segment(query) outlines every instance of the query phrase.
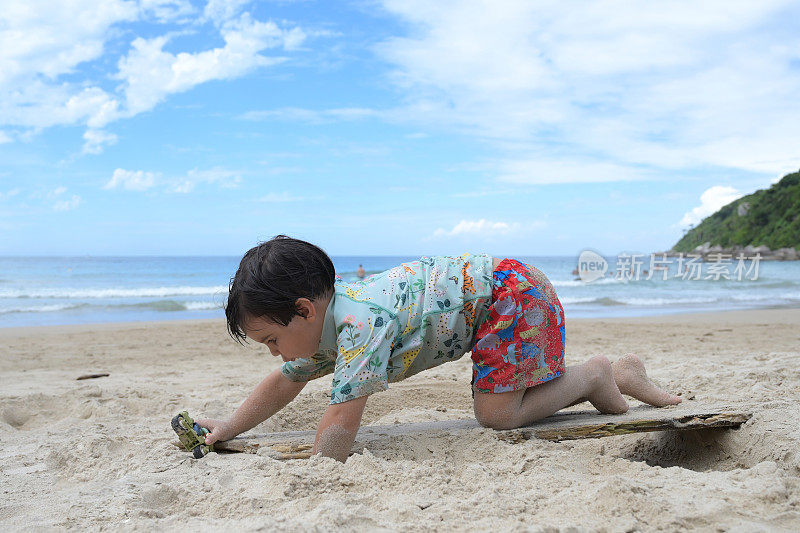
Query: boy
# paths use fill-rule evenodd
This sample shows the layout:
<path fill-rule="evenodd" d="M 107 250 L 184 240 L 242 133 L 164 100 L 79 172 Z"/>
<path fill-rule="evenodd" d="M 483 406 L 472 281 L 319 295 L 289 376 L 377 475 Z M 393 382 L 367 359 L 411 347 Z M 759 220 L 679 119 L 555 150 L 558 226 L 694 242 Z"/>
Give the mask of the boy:
<path fill-rule="evenodd" d="M 203 419 L 196 422 L 210 430 L 205 443 L 230 439 L 266 420 L 293 400 L 309 380 L 333 373 L 331 402 L 318 427 L 313 452 L 345 461 L 354 441 L 368 396 L 388 388 L 388 384 L 472 352 L 474 413 L 481 424 L 498 430 L 524 426 L 573 404 L 588 400 L 602 413 L 624 413 L 629 407 L 622 393 L 657 407 L 679 403 L 681 399 L 656 387 L 647 377 L 643 364 L 634 354 L 625 356 L 613 364 L 599 355 L 580 365 L 564 368 L 564 312 L 551 284 L 539 270 L 512 259 L 501 260 L 487 255 L 424 258 L 350 284 L 336 278 L 331 259 L 317 246 L 281 235 L 246 252 L 231 283 L 226 312 L 229 333 L 240 342 L 248 338 L 268 346 L 272 354 L 285 362 L 262 381 L 228 421 Z"/>

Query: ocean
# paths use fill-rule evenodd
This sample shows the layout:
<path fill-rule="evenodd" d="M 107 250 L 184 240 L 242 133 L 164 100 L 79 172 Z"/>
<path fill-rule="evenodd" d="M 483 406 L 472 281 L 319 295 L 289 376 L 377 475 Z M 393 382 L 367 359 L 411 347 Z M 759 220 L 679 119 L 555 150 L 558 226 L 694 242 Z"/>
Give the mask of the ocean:
<path fill-rule="evenodd" d="M 221 318 L 229 281 L 238 266 L 239 257 L 0 257 L 0 327 L 40 326 L 110 322 Z M 627 258 L 605 257 L 609 264 L 606 276 L 587 283 L 574 274 L 577 256 L 559 257 L 523 257 L 519 259 L 540 269 L 551 279 L 564 306 L 567 318 L 618 317 L 772 307 L 800 307 L 800 262 L 744 262 L 749 272 L 735 270 L 735 260 L 724 269 L 705 262 L 687 274 L 679 274 L 678 258 L 667 258 L 667 270 L 645 273 L 650 256 L 644 256 L 642 267 L 630 272 Z M 332 258 L 338 274 L 347 280 L 355 280 L 359 263 L 369 275 L 419 257 L 338 256 Z"/>

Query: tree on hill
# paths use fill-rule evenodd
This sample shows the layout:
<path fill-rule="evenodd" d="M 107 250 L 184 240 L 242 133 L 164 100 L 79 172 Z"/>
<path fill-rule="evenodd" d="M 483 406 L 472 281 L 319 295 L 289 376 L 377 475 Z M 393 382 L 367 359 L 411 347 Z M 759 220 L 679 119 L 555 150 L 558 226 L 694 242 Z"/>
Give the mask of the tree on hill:
<path fill-rule="evenodd" d="M 786 175 L 768 189 L 762 189 L 729 203 L 688 231 L 672 248 L 676 252 L 689 252 L 707 242 L 727 248 L 738 246 L 766 246 L 773 250 L 780 248 L 800 248 L 800 171 Z"/>

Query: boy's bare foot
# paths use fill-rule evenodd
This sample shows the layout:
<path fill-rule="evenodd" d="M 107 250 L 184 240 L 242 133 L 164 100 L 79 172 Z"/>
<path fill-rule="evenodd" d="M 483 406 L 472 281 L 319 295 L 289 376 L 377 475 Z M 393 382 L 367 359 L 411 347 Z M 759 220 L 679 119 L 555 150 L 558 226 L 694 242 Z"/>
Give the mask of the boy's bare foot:
<path fill-rule="evenodd" d="M 680 403 L 682 399 L 659 388 L 650 380 L 646 373 L 645 367 L 641 360 L 634 354 L 627 354 L 612 364 L 614 378 L 621 393 L 630 396 L 647 404 L 659 407 L 669 405 L 674 405 Z"/>
<path fill-rule="evenodd" d="M 602 413 L 615 414 L 621 414 L 627 412 L 629 406 L 627 402 L 623 397 L 616 383 L 616 379 L 612 365 L 606 357 L 602 356 L 595 356 L 585 363 L 585 367 L 592 382 L 592 392 L 589 393 L 586 398 L 590 403 Z"/>

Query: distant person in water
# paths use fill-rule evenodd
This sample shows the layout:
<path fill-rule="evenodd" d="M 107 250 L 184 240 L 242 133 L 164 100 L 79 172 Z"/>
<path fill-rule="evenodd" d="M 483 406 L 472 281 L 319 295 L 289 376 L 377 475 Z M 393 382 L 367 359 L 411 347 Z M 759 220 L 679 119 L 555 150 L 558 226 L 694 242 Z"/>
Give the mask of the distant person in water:
<path fill-rule="evenodd" d="M 360 263 L 359 265 L 356 274 L 359 279 L 363 279 L 366 277 L 366 273 L 362 265 Z"/>
<path fill-rule="evenodd" d="M 247 251 L 231 281 L 225 309 L 229 333 L 240 342 L 249 338 L 268 347 L 272 355 L 282 358 L 283 364 L 264 379 L 228 420 L 197 419 L 197 423 L 211 431 L 206 437 L 206 444 L 229 439 L 258 425 L 290 403 L 310 380 L 333 375 L 330 403 L 319 424 L 313 451 L 344 462 L 352 447 L 368 397 L 387 389 L 391 384 L 471 352 L 473 406 L 478 423 L 496 430 L 522 427 L 572 404 L 588 401 L 602 413 L 625 413 L 629 406 L 623 394 L 655 406 L 678 404 L 682 399 L 659 388 L 647 377 L 642 360 L 630 353 L 613 362 L 599 354 L 580 364 L 564 367 L 565 330 L 564 311 L 551 282 L 539 269 L 514 259 L 471 254 L 422 258 L 373 275 L 366 281 L 348 283 L 335 275 L 333 263 L 325 252 L 314 244 L 280 235 Z"/>

